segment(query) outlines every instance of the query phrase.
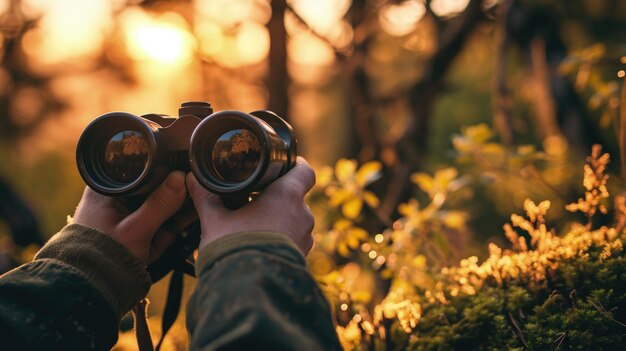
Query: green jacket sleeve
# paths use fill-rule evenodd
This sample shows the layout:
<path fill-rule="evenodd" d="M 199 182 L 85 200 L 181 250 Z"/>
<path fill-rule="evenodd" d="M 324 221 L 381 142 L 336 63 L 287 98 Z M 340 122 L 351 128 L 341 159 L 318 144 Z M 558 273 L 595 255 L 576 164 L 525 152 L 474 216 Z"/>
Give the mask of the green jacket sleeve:
<path fill-rule="evenodd" d="M 151 283 L 145 270 L 126 249 L 109 237 L 92 228 L 76 224 L 66 226 L 47 243 L 36 256 L 34 261 L 16 268 L 0 277 L 0 343 L 2 350 L 108 350 L 117 342 L 119 318 L 146 294 Z"/>
<path fill-rule="evenodd" d="M 285 234 L 266 232 L 248 232 L 221 238 L 202 250 L 196 264 L 198 283 L 195 292 L 188 304 L 187 324 L 191 337 L 189 350 L 313 350 L 328 351 L 341 349 L 332 320 L 329 306 L 307 268 L 305 258 Z"/>

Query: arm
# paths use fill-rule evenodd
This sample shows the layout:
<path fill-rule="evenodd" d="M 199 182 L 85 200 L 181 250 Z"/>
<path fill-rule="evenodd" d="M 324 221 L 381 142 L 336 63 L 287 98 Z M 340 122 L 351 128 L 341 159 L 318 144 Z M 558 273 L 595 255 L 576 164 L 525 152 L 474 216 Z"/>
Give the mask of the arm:
<path fill-rule="evenodd" d="M 235 350 L 256 349 L 279 350 L 341 350 L 333 324 L 329 306 L 307 268 L 304 256 L 311 249 L 313 220 L 310 211 L 303 201 L 304 196 L 314 183 L 314 174 L 304 159 L 299 159 L 296 167 L 269 187 L 253 202 L 236 211 L 229 211 L 222 207 L 219 199 L 198 186 L 192 176 L 188 178 L 188 187 L 200 216 L 202 231 L 199 257 L 196 266 L 198 284 L 191 300 L 188 305 L 187 324 L 191 335 L 190 350 Z"/>
<path fill-rule="evenodd" d="M 307 269 L 304 257 L 286 235 L 273 232 L 248 232 L 222 238 L 204 250 L 197 266 L 199 280 L 194 294 L 188 305 L 187 323 L 191 336 L 190 350 L 313 350 L 328 351 L 341 349 L 332 322 L 329 305 Z"/>
<path fill-rule="evenodd" d="M 71 344 L 73 348 L 88 350 L 107 350 L 117 341 L 117 328 L 120 318 L 132 305 L 146 294 L 150 285 L 149 278 L 138 261 L 119 244 L 103 233 L 83 225 L 73 224 L 66 227 L 45 245 L 33 261 L 8 272 L 0 278 L 0 345 L 10 350 L 48 349 L 53 350 L 66 349 Z"/>
<path fill-rule="evenodd" d="M 109 350 L 117 340 L 117 328 L 121 316 L 146 295 L 151 283 L 145 268 L 146 264 L 160 255 L 173 239 L 173 233 L 161 228 L 162 224 L 180 208 L 186 195 L 183 173 L 175 172 L 134 212 L 130 213 L 115 199 L 99 195 L 87 188 L 74 216 L 74 224 L 67 226 L 47 243 L 36 256 L 33 262 L 23 265 L 0 277 L 0 344 L 3 350 Z"/>

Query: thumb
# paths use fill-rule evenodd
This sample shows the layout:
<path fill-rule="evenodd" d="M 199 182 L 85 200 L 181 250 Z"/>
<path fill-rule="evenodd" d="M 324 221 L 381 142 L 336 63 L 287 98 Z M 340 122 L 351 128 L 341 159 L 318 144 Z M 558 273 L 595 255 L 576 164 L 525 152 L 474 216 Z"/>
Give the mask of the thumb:
<path fill-rule="evenodd" d="M 280 194 L 280 196 L 286 196 L 301 200 L 315 184 L 316 180 L 316 174 L 306 160 L 302 157 L 298 156 L 296 165 L 284 175 L 276 180 L 268 186 L 261 196 L 264 194 Z"/>
<path fill-rule="evenodd" d="M 219 196 L 208 191 L 200 184 L 198 182 L 193 174 L 190 172 L 187 176 L 187 187 L 201 221 L 207 221 L 211 222 L 213 218 L 217 218 L 226 214 L 228 210 L 223 205 Z"/>
<path fill-rule="evenodd" d="M 140 207 L 126 218 L 121 224 L 129 233 L 135 233 L 143 239 L 150 240 L 165 221 L 176 213 L 182 206 L 186 197 L 185 181 L 185 177 L 183 172 L 176 171 L 171 173 L 161 185 L 153 192 L 148 197 Z"/>

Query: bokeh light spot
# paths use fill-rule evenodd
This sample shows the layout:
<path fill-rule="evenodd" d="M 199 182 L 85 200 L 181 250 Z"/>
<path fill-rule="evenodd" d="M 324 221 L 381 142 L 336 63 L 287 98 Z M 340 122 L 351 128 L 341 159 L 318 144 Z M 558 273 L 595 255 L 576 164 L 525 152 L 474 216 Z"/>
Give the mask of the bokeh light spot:
<path fill-rule="evenodd" d="M 174 13 L 168 13 L 157 18 L 152 17 L 145 13 L 138 10 L 129 10 L 124 18 L 126 26 L 126 47 L 130 57 L 138 61 L 151 61 L 161 63 L 166 63 L 183 62 L 189 60 L 193 54 L 195 47 L 195 42 L 192 35 L 175 20 L 180 16 Z"/>
<path fill-rule="evenodd" d="M 432 0 L 431 5 L 432 10 L 437 16 L 442 17 L 447 17 L 456 15 L 464 11 L 468 4 L 470 0 Z"/>
<path fill-rule="evenodd" d="M 410 33 L 415 29 L 420 19 L 425 15 L 426 11 L 425 5 L 421 1 L 415 0 L 410 0 L 397 4 L 390 4 L 381 9 L 379 16 L 379 22 L 384 31 L 393 36 L 402 36 Z"/>

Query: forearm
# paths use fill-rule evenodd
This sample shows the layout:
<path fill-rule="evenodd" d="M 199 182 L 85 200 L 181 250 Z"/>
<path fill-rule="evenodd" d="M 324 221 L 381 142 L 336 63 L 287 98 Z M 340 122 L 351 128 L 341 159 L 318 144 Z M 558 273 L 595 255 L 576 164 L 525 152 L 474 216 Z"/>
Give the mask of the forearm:
<path fill-rule="evenodd" d="M 337 350 L 341 348 L 334 329 L 328 304 L 306 267 L 304 258 L 286 236 L 276 233 L 257 233 L 235 235 L 218 240 L 202 251 L 197 265 L 198 285 L 188 307 L 187 324 L 191 334 L 190 350 L 230 350 L 253 349 L 289 350 Z"/>
<path fill-rule="evenodd" d="M 119 318 L 137 301 L 145 295 L 150 283 L 144 269 L 119 244 L 100 232 L 80 225 L 72 225 L 65 228 L 48 242 L 37 255 L 34 261 L 24 265 L 0 277 L 0 345 L 7 345 L 10 350 L 40 349 L 53 350 L 60 349 L 108 350 L 116 342 Z"/>

